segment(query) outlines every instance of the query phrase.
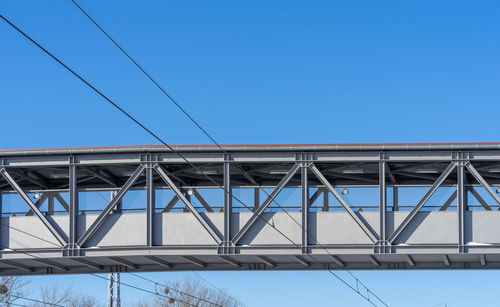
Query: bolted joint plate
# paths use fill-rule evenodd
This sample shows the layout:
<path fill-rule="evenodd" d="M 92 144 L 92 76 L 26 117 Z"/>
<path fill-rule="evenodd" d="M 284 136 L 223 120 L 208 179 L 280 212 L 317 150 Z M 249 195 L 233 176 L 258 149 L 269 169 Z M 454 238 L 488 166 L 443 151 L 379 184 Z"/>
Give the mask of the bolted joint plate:
<path fill-rule="evenodd" d="M 80 246 L 75 243 L 69 243 L 63 247 L 62 251 L 63 257 L 77 257 L 82 256 Z"/>
<path fill-rule="evenodd" d="M 217 248 L 218 255 L 219 254 L 225 254 L 223 255 L 231 254 L 235 254 L 235 246 L 233 242 L 231 241 L 224 241 L 220 242 Z"/>

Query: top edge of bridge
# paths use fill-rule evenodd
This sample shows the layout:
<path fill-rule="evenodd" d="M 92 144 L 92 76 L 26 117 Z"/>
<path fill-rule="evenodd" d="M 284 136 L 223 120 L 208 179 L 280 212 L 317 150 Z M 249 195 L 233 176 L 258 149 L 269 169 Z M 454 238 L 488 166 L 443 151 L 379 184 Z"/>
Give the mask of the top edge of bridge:
<path fill-rule="evenodd" d="M 229 145 L 220 145 L 226 152 L 247 152 L 251 151 L 255 152 L 282 151 L 369 151 L 392 150 L 404 151 L 415 150 L 500 150 L 500 142 L 480 142 L 478 143 L 364 143 L 342 144 L 261 144 Z M 91 147 L 51 148 L 17 149 L 6 149 L 0 150 L 0 156 L 12 156 L 51 155 L 94 154 L 125 153 L 142 153 L 171 152 L 171 149 L 163 145 L 135 145 L 131 146 L 113 146 Z M 170 145 L 175 150 L 181 152 L 219 152 L 222 150 L 216 145 Z"/>

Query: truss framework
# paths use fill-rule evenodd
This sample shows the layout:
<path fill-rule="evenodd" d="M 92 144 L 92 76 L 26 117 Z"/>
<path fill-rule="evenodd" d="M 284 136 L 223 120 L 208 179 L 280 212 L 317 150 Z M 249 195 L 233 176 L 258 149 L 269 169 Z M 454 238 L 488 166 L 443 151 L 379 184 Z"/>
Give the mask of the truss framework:
<path fill-rule="evenodd" d="M 0 265 L 0 274 L 30 274 L 121 271 L 183 270 L 197 268 L 218 270 L 233 269 L 326 269 L 330 267 L 358 269 L 395 269 L 500 268 L 500 256 L 500 198 L 494 190 L 500 183 L 500 149 L 479 149 L 474 144 L 469 148 L 429 150 L 406 148 L 389 150 L 341 150 L 295 147 L 279 150 L 253 147 L 251 151 L 229 149 L 229 153 L 221 154 L 210 148 L 203 150 L 184 150 L 182 154 L 198 166 L 202 173 L 180 160 L 174 153 L 156 148 L 130 148 L 124 152 L 108 149 L 97 152 L 90 149 L 68 153 L 64 150 L 32 154 L 24 151 L 2 152 L 0 189 L 3 195 L 17 193 L 26 205 L 24 216 L 13 216 L 4 211 L 0 231 L 3 235 Z M 377 211 L 356 210 L 338 190 L 345 188 L 378 188 Z M 79 194 L 83 191 L 113 191 L 113 197 L 98 214 L 84 214 L 79 208 Z M 285 188 L 299 188 L 301 196 L 292 212 L 270 212 L 271 207 L 281 206 L 276 199 Z M 124 196 L 131 190 L 146 190 L 144 212 L 130 213 L 121 208 Z M 405 211 L 399 202 L 398 193 L 406 187 L 427 187 L 427 192 Z M 206 200 L 200 190 L 219 188 L 205 178 L 206 174 L 221 184 L 223 200 L 219 211 L 212 199 Z M 436 191 L 444 187 L 453 188 L 454 192 L 432 212 L 423 210 Z M 247 210 L 234 206 L 241 201 L 232 194 L 235 189 L 254 189 L 254 201 L 246 204 Z M 157 190 L 171 190 L 175 196 L 159 209 L 155 196 Z M 23 236 L 20 242 L 14 240 L 16 227 L 32 234 Z M 473 211 L 467 195 L 476 199 L 481 210 Z M 63 214 L 54 214 L 54 200 L 63 207 Z M 323 195 L 321 211 L 312 211 L 313 206 Z M 330 195 L 338 205 L 338 210 L 332 210 Z M 388 204 L 388 188 L 392 189 L 392 204 Z M 179 204 L 183 205 L 183 212 L 172 212 Z M 280 237 L 276 229 L 285 233 L 288 238 Z M 258 185 L 266 188 L 264 197 Z M 33 200 L 33 193 L 39 194 L 38 200 Z M 322 263 L 312 261 L 311 254 Z M 60 193 L 68 193 L 67 200 Z M 484 199 L 487 194 L 493 201 Z M 202 206 L 194 204 L 195 198 Z"/>

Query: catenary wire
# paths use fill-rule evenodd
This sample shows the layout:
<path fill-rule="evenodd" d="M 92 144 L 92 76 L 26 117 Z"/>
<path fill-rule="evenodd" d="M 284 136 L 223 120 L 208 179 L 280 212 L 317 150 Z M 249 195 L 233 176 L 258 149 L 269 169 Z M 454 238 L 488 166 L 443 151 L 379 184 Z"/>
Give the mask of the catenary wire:
<path fill-rule="evenodd" d="M 169 145 L 155 134 L 148 129 L 123 109 L 116 104 L 89 83 L 79 75 L 63 63 L 53 55 L 41 46 L 21 30 L 14 25 L 9 21 L 1 14 L 0 17 L 20 33 L 27 38 L 43 51 L 50 56 L 64 67 L 79 79 L 87 85 L 107 101 L 109 102 L 129 118 L 142 127 L 143 127 L 146 132 L 153 136 L 174 153 L 180 157 L 198 171 L 206 177 L 210 181 L 219 188 L 225 191 L 227 190 L 210 177 L 197 166 L 190 161 L 181 154 L 171 146 Z M 258 214 L 253 213 L 266 223 L 295 245 L 299 246 L 295 243 L 287 236 L 268 221 Z M 233 195 L 232 194 L 232 198 L 236 200 L 248 209 L 252 209 L 250 207 L 243 203 L 240 199 Z"/>
<path fill-rule="evenodd" d="M 189 297 L 194 298 L 207 303 L 217 306 L 224 307 L 221 305 L 210 301 L 190 294 L 179 290 L 174 288 L 168 287 L 167 285 L 157 282 L 153 280 L 140 275 L 132 272 L 129 272 L 127 273 L 136 277 L 144 280 L 157 285 L 162 286 L 169 289 L 173 291 Z"/>
<path fill-rule="evenodd" d="M 28 305 L 22 305 L 17 303 L 11 302 L 5 302 L 8 303 L 9 305 L 16 306 L 25 307 Z"/>
<path fill-rule="evenodd" d="M 192 271 L 190 272 L 197 276 L 200 280 L 204 281 L 204 282 L 216 290 L 220 293 L 230 296 L 226 291 L 219 288 L 200 275 L 200 274 L 195 271 Z M 238 302 L 244 306 L 246 306 L 246 305 L 242 303 L 235 298 L 233 298 L 233 300 Z"/>
<path fill-rule="evenodd" d="M 169 94 L 164 89 L 133 57 L 126 51 L 98 24 L 96 20 L 89 15 L 75 0 L 71 0 L 78 8 L 94 25 L 98 27 L 101 32 L 118 48 L 119 48 L 124 55 L 152 82 L 181 112 L 185 114 L 194 125 L 201 130 L 206 137 L 220 149 L 223 153 L 227 154 L 227 152 L 198 122 Z M 316 238 L 309 234 L 307 230 L 286 210 L 273 198 L 273 203 L 275 204 L 283 211 L 300 227 L 304 230 L 309 239 L 311 238 L 330 255 L 333 256 Z M 256 185 L 269 197 L 269 193 L 248 174 L 245 169 L 236 162 L 231 163 L 245 174 L 247 178 L 251 179 L 252 183 Z M 358 282 L 364 287 L 368 289 L 350 270 L 344 269 L 346 271 Z M 374 294 L 373 295 L 383 303 L 383 301 Z"/>
<path fill-rule="evenodd" d="M 127 52 L 94 20 L 75 0 L 71 0 L 89 19 L 94 24 L 111 40 L 116 47 L 120 49 L 147 78 L 151 80 L 156 87 L 165 95 L 167 96 L 170 101 L 176 105 L 178 109 L 188 117 L 190 121 L 204 133 L 223 153 L 227 154 L 227 152 L 196 120 L 170 95 L 163 88 L 150 74 L 146 72 L 144 68 Z M 328 253 L 331 255 L 327 249 L 322 246 L 315 237 L 309 235 L 308 231 L 275 200 L 273 198 L 273 203 L 275 204 L 283 211 L 300 227 L 305 231 L 307 236 L 313 238 L 319 246 L 323 248 Z M 269 193 L 250 176 L 237 162 L 233 162 L 233 165 L 237 166 L 247 177 L 251 179 L 252 183 L 257 185 L 268 197 Z M 344 268 L 344 270 L 348 271 L 351 276 L 364 287 L 367 287 L 350 271 Z"/>
<path fill-rule="evenodd" d="M 9 294 L 9 296 L 19 299 L 30 301 L 43 304 L 46 305 L 56 307 L 65 307 L 64 305 L 56 304 L 57 303 L 52 303 L 41 300 L 30 298 L 25 297 L 12 294 Z M 10 301 L 9 304 L 12 304 Z"/>
<path fill-rule="evenodd" d="M 218 291 L 222 293 L 226 293 L 226 292 L 216 286 L 212 283 L 210 282 L 195 271 L 190 271 L 200 279 L 213 288 Z"/>
<path fill-rule="evenodd" d="M 116 108 L 123 114 L 146 131 L 148 133 L 165 146 L 180 157 L 198 171 L 202 174 L 219 188 L 223 189 L 228 195 L 229 193 L 224 187 L 220 185 L 202 171 L 198 167 L 188 160 L 170 145 L 169 145 L 153 132 L 118 105 L 101 92 L 91 84 L 48 51 L 35 41 L 29 36 L 13 24 L 2 15 L 0 15 L 1 18 L 17 31 L 34 44 L 79 79 Z M 253 212 L 255 215 L 273 228 L 294 245 L 301 249 L 300 245 L 294 242 L 272 224 L 261 216 Z M 231 193 L 231 196 L 245 207 L 251 209 L 240 200 Z M 367 289 L 368 293 L 373 293 L 371 290 L 355 277 L 356 281 L 358 282 Z M 359 292 L 356 292 L 368 301 L 373 304 L 370 299 Z M 389 306 L 384 302 L 378 296 L 374 295 L 380 302 L 386 306 Z M 308 254 L 315 262 L 322 263 L 310 254 Z M 288 211 L 281 209 L 289 215 Z M 354 276 L 350 271 L 349 273 Z M 337 278 L 341 278 L 337 276 Z"/>
<path fill-rule="evenodd" d="M 217 183 L 202 171 L 195 165 L 189 161 L 172 147 L 165 142 L 159 137 L 119 106 L 88 82 L 82 77 L 62 62 L 21 30 L 14 25 L 1 14 L 0 17 L 16 30 L 37 46 L 61 65 L 92 89 L 130 119 L 163 144 L 172 151 L 181 157 L 186 162 L 199 171 L 212 182 L 227 193 L 226 189 Z M 293 244 L 300 248 L 300 246 L 294 242 L 272 224 L 263 218 L 259 214 L 255 214 L 273 228 Z M 373 293 L 357 278 L 349 271 L 349 272 L 356 280 L 358 282 L 370 292 Z M 251 209 L 232 194 L 231 196 L 248 209 Z M 381 300 L 378 296 L 374 295 L 382 303 L 387 306 L 385 302 Z M 309 254 L 310 257 L 317 262 L 320 263 L 316 258 Z M 370 299 L 362 295 L 360 295 L 370 302 Z M 288 214 L 290 214 L 287 211 L 282 208 L 280 208 Z M 291 218 L 297 223 L 299 223 L 292 218 Z M 278 203 L 274 202 L 280 207 Z"/>
<path fill-rule="evenodd" d="M 451 298 L 436 304 L 430 305 L 428 307 L 440 306 L 441 305 L 447 306 L 448 303 L 455 300 L 460 297 L 464 296 L 480 288 L 496 279 L 500 278 L 500 276 L 496 276 L 494 277 L 489 279 L 471 288 L 456 295 Z"/>
<path fill-rule="evenodd" d="M 2 15 L 0 15 L 0 18 L 7 22 L 11 26 L 43 51 L 57 62 L 60 64 L 102 97 L 130 119 L 141 127 L 152 136 L 174 153 L 183 159 L 187 163 L 206 177 L 211 182 L 219 188 L 223 190 L 227 193 L 226 189 L 210 177 L 197 166 L 190 161 L 181 154 L 171 146 L 164 141 L 155 134 L 114 102 L 88 82 L 82 77 L 67 66 L 56 57 L 40 45 L 25 33 L 13 24 Z M 240 200 L 236 196 L 232 195 L 233 198 L 248 209 L 250 209 L 250 207 L 246 205 Z M 267 221 L 263 218 L 261 216 L 257 215 L 259 217 L 269 225 L 276 229 L 276 227 Z M 285 234 L 278 230 L 283 236 L 287 236 Z"/>

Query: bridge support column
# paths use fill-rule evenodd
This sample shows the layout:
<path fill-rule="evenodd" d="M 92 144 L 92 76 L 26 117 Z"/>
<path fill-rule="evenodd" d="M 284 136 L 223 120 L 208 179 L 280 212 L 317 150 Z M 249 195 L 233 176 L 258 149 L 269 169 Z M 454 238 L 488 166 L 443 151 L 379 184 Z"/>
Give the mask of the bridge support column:
<path fill-rule="evenodd" d="M 459 160 L 457 163 L 457 200 L 458 222 L 458 249 L 459 253 L 465 252 L 465 210 L 466 206 L 465 201 L 465 195 L 466 191 L 464 185 L 464 178 L 465 174 L 463 157 L 463 153 L 459 153 Z"/>
<path fill-rule="evenodd" d="M 108 288 L 107 303 L 107 307 L 121 307 L 120 288 L 120 273 L 109 273 L 108 276 Z"/>
<path fill-rule="evenodd" d="M 3 194 L 4 193 L 0 192 L 0 219 L 2 218 L 3 214 L 3 204 L 2 206 L 3 198 Z M 0 236 L 3 232 L 3 228 L 1 224 L 0 227 Z"/>
<path fill-rule="evenodd" d="M 301 205 L 302 219 L 301 223 L 302 229 L 302 253 L 308 253 L 308 228 L 309 206 L 309 198 L 308 171 L 308 162 L 306 162 L 308 154 L 304 153 L 300 155 L 302 160 L 301 165 L 301 190 L 302 200 Z"/>
<path fill-rule="evenodd" d="M 398 187 L 394 185 L 393 188 L 393 211 L 399 211 L 399 202 Z"/>
<path fill-rule="evenodd" d="M 223 239 L 219 247 L 219 253 L 225 254 L 234 253 L 234 245 L 232 241 L 231 231 L 232 205 L 232 195 L 231 176 L 230 169 L 231 171 L 230 155 L 224 154 L 223 175 L 224 197 L 224 224 Z"/>
<path fill-rule="evenodd" d="M 77 228 L 77 217 L 79 208 L 79 199 L 77 183 L 77 168 L 74 163 L 74 159 L 73 157 L 70 158 L 69 175 L 69 225 L 69 229 L 68 244 L 65 248 L 65 256 L 79 256 L 79 249 L 76 243 L 78 239 Z"/>
<path fill-rule="evenodd" d="M 380 154 L 379 169 L 379 239 L 378 246 L 379 244 L 378 253 L 384 253 L 388 252 L 390 248 L 387 239 L 386 227 L 387 223 L 386 221 L 387 211 L 387 199 L 386 176 L 386 164 L 385 157 L 383 153 Z"/>
<path fill-rule="evenodd" d="M 147 246 L 154 246 L 154 228 L 155 194 L 153 174 L 153 168 L 151 163 L 148 163 L 146 170 L 146 185 L 147 205 L 146 212 L 147 224 L 146 222 L 147 228 L 147 233 L 146 242 Z"/>
<path fill-rule="evenodd" d="M 260 204 L 260 188 L 254 188 L 254 213 L 259 208 Z"/>

